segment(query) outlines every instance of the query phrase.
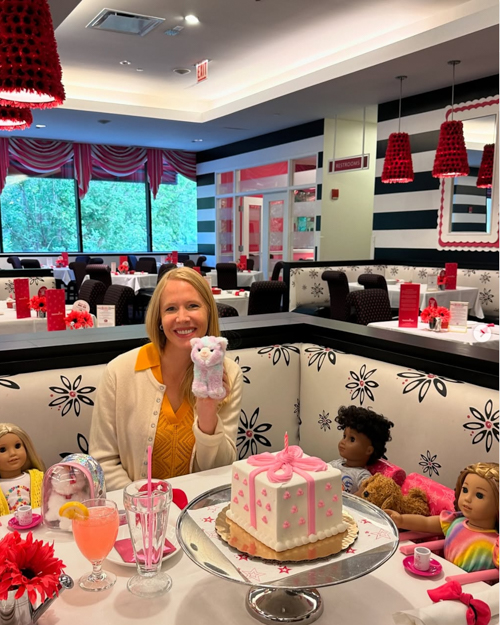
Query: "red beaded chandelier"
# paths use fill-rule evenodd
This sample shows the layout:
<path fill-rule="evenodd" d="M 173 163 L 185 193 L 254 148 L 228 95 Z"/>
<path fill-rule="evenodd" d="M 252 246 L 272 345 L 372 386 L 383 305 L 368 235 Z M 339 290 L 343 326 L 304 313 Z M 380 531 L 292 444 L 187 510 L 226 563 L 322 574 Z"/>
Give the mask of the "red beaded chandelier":
<path fill-rule="evenodd" d="M 495 144 L 488 144 L 484 146 L 482 158 L 478 174 L 476 185 L 479 188 L 492 188 L 494 157 Z"/>
<path fill-rule="evenodd" d="M 455 66 L 460 63 L 459 59 L 447 62 L 454 67 L 453 68 L 452 98 L 451 121 L 445 121 L 441 126 L 437 149 L 432 174 L 436 178 L 450 178 L 462 176 L 467 176 L 469 173 L 469 168 L 465 143 L 463 132 L 463 125 L 461 121 L 453 120 L 454 106 Z"/>
<path fill-rule="evenodd" d="M 20 108 L 51 108 L 62 104 L 65 98 L 64 88 L 61 81 L 62 73 L 49 6 L 46 0 L 0 0 L 0 105 L 13 106 Z"/>
<path fill-rule="evenodd" d="M 33 119 L 31 111 L 28 109 L 20 109 L 7 106 L 0 106 L 0 131 L 25 130 L 31 126 Z"/>
<path fill-rule="evenodd" d="M 390 134 L 387 147 L 381 179 L 382 183 L 405 183 L 412 182 L 414 178 L 413 166 L 411 153 L 410 142 L 408 133 L 400 132 L 401 120 L 402 82 L 408 76 L 398 76 L 396 77 L 400 82 L 399 115 L 398 132 Z"/>

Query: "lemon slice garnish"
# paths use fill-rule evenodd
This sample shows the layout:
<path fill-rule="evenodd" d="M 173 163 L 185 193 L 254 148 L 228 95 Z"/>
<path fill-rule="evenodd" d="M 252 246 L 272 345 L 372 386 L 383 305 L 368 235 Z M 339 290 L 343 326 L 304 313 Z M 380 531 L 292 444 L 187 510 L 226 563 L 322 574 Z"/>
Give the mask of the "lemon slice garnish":
<path fill-rule="evenodd" d="M 70 519 L 81 518 L 85 518 L 89 517 L 89 511 L 87 507 L 81 503 L 77 501 L 69 501 L 61 506 L 59 510 L 59 515 L 66 518 Z"/>

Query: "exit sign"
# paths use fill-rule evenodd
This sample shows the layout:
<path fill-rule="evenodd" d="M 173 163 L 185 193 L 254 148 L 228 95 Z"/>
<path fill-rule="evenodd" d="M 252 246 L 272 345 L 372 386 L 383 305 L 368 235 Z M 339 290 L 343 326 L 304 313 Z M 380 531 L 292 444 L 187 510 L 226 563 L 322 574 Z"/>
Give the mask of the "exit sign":
<path fill-rule="evenodd" d="M 345 157 L 340 159 L 330 160 L 328 166 L 328 173 L 338 173 L 348 171 L 368 169 L 369 165 L 369 155 L 360 155 L 349 157 Z"/>
<path fill-rule="evenodd" d="M 196 64 L 197 83 L 198 83 L 207 79 L 208 77 L 208 60 L 204 60 L 199 63 Z"/>

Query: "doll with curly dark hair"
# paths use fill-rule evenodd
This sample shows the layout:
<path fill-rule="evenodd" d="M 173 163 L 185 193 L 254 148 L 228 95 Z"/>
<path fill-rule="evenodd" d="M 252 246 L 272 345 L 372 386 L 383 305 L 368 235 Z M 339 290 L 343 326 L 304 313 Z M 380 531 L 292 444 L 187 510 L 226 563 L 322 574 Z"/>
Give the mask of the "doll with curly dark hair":
<path fill-rule="evenodd" d="M 335 419 L 338 425 L 336 429 L 343 430 L 343 437 L 339 443 L 338 448 L 341 458 L 333 461 L 330 464 L 341 471 L 343 491 L 358 495 L 363 481 L 372 475 L 365 467 L 375 463 L 381 458 L 385 458 L 386 444 L 391 440 L 390 429 L 395 425 L 383 416 L 371 410 L 352 405 L 347 407 L 341 406 Z"/>

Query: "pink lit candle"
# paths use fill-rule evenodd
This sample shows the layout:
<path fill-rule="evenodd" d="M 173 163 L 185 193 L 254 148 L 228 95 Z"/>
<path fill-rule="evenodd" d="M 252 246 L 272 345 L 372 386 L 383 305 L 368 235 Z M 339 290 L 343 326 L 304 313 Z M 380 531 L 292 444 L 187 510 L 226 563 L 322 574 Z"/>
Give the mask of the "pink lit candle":
<path fill-rule="evenodd" d="M 288 450 L 289 441 L 288 440 L 288 436 L 287 432 L 285 432 L 284 439 L 284 451 L 287 452 Z"/>

